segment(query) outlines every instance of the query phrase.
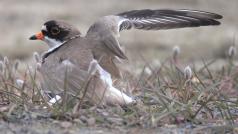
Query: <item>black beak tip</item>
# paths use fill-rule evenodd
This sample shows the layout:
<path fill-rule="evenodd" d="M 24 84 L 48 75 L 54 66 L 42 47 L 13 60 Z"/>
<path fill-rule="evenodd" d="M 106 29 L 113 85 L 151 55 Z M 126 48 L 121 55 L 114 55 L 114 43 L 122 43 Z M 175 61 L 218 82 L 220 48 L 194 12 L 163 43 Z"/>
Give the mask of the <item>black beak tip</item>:
<path fill-rule="evenodd" d="M 38 38 L 34 35 L 30 37 L 29 40 L 36 40 Z"/>

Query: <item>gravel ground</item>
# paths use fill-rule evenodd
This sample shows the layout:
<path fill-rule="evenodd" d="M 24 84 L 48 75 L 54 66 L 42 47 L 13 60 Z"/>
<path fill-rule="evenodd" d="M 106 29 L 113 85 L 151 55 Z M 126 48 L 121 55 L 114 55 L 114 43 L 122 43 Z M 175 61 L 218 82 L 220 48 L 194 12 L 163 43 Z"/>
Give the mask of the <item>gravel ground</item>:
<path fill-rule="evenodd" d="M 236 133 L 238 130 L 238 126 L 230 127 L 232 126 L 226 125 L 221 125 L 199 126 L 193 126 L 193 128 L 189 128 L 189 126 L 185 127 L 179 127 L 172 125 L 168 125 L 167 127 L 159 128 L 152 128 L 144 129 L 136 127 L 132 128 L 113 128 L 91 127 L 83 127 L 79 125 L 70 122 L 64 121 L 59 121 L 51 120 L 47 119 L 47 120 L 28 121 L 10 122 L 5 122 L 1 121 L 0 124 L 0 130 L 2 134 L 93 134 L 112 134 L 110 133 L 117 134 L 135 134 L 135 133 L 139 134 L 143 134 L 147 133 L 154 134 L 158 133 L 162 134 L 173 133 L 196 133 L 213 134 L 217 133 L 221 134 L 230 133 Z"/>

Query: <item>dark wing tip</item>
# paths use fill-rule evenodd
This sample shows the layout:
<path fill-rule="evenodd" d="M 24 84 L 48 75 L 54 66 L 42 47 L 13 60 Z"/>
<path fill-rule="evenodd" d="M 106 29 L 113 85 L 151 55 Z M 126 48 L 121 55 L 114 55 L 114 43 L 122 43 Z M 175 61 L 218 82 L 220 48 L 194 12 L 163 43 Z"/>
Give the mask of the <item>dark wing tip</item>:
<path fill-rule="evenodd" d="M 205 11 L 197 10 L 182 9 L 178 10 L 176 10 L 182 13 L 186 13 L 188 15 L 192 15 L 200 17 L 208 18 L 215 19 L 221 19 L 224 17 L 222 15 L 215 13 Z"/>
<path fill-rule="evenodd" d="M 213 24 L 211 25 L 220 25 L 221 23 L 221 22 L 214 20 L 213 19 Z"/>
<path fill-rule="evenodd" d="M 214 25 L 219 25 L 222 23 L 218 21 L 213 19 L 207 19 L 205 20 L 201 20 L 199 26 L 203 26 Z"/>
<path fill-rule="evenodd" d="M 213 14 L 215 15 L 215 19 L 222 19 L 223 17 L 224 16 L 217 14 Z"/>

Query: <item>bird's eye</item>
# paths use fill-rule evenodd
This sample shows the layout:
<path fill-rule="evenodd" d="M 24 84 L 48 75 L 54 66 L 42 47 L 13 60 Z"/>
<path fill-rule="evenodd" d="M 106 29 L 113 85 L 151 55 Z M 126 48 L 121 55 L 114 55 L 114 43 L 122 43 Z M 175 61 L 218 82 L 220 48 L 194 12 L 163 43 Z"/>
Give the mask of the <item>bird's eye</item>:
<path fill-rule="evenodd" d="M 57 27 L 53 27 L 52 29 L 51 27 L 51 31 L 52 35 L 56 35 L 60 33 L 60 29 Z"/>

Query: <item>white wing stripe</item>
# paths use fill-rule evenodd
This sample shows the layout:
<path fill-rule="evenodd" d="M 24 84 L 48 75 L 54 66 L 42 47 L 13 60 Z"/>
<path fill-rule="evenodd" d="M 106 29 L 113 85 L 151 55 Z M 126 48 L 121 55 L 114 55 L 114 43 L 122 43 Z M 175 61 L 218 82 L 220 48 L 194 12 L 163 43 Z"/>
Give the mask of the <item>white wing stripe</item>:
<path fill-rule="evenodd" d="M 200 21 L 201 20 L 191 17 L 184 16 L 178 15 L 173 15 L 176 17 L 182 18 L 190 20 Z"/>
<path fill-rule="evenodd" d="M 212 14 L 204 11 L 192 10 L 180 9 L 182 10 L 177 10 L 180 11 L 185 12 L 189 11 L 191 14 L 191 12 L 194 13 L 198 13 L 210 15 Z"/>
<path fill-rule="evenodd" d="M 177 21 L 184 22 L 188 22 L 189 24 L 190 21 L 179 18 L 170 17 L 166 16 L 163 16 L 163 18 L 165 18 Z"/>

